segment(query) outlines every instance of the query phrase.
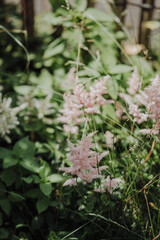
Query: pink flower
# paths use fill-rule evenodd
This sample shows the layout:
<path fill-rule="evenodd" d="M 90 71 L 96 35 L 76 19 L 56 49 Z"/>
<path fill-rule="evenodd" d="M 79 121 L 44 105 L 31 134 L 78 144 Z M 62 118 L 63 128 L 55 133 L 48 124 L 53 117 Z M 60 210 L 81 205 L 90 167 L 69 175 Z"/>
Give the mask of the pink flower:
<path fill-rule="evenodd" d="M 110 176 L 109 176 L 105 179 L 104 184 L 104 185 L 107 189 L 110 194 L 112 194 L 114 189 L 115 189 L 122 180 L 119 178 L 113 178 L 111 181 Z"/>
<path fill-rule="evenodd" d="M 75 178 L 71 178 L 71 179 L 66 180 L 63 185 L 64 186 L 68 186 L 66 185 L 72 186 L 76 186 L 77 184 Z"/>
<path fill-rule="evenodd" d="M 116 109 L 116 116 L 120 119 L 121 119 L 124 112 L 124 111 L 120 102 L 116 101 L 115 105 Z"/>
<path fill-rule="evenodd" d="M 97 165 L 108 153 L 109 152 L 105 152 L 101 154 L 99 154 L 91 149 L 93 145 L 91 141 L 93 136 L 95 133 L 95 131 L 84 138 L 80 141 L 74 146 L 68 139 L 68 143 L 71 151 L 71 155 L 68 160 L 71 162 L 72 166 L 70 167 L 64 167 L 60 168 L 60 170 L 66 172 L 64 173 L 69 173 L 78 177 L 83 180 L 83 183 L 91 182 L 93 179 L 100 178 L 102 177 L 100 173 L 100 171 L 106 168 L 106 166 L 102 166 L 98 168 Z"/>
<path fill-rule="evenodd" d="M 105 135 L 106 141 L 107 146 L 112 149 L 114 146 L 114 142 L 115 144 L 118 140 L 110 131 L 106 131 Z"/>
<path fill-rule="evenodd" d="M 134 119 L 133 121 L 139 123 L 139 124 L 145 121 L 147 121 L 148 116 L 147 112 L 146 114 L 141 112 L 137 105 L 133 103 L 133 99 L 128 95 L 124 93 L 121 93 L 119 94 L 121 98 L 122 98 L 126 101 L 129 106 L 129 114 L 133 115 Z"/>
<path fill-rule="evenodd" d="M 71 127 L 73 126 L 63 125 L 64 131 L 65 131 L 72 134 L 77 134 L 78 132 L 78 128 L 79 127 L 75 126 Z"/>
<path fill-rule="evenodd" d="M 70 130 L 70 133 L 74 132 L 73 127 L 71 129 L 70 125 L 79 125 L 79 124 L 88 120 L 84 115 L 84 114 L 88 115 L 96 113 L 99 114 L 100 112 L 98 107 L 108 103 L 109 100 L 106 100 L 102 95 L 107 93 L 106 87 L 109 76 L 104 77 L 104 78 L 97 81 L 90 87 L 88 92 L 83 85 L 77 80 L 72 92 L 71 91 L 65 94 L 64 95 L 64 101 L 65 101 L 63 109 L 60 110 L 61 115 L 59 115 L 58 120 L 63 123 L 65 123 L 64 128 L 68 133 Z M 76 132 L 78 128 L 77 126 L 76 130 Z M 66 127 L 68 124 L 68 128 Z"/>
<path fill-rule="evenodd" d="M 93 191 L 102 193 L 106 192 L 106 189 L 111 195 L 113 192 L 113 190 L 117 188 L 119 183 L 123 181 L 119 178 L 113 178 L 111 181 L 110 176 L 107 176 L 107 178 L 103 180 L 102 184 L 101 184 L 102 186 L 98 188 L 97 188 Z"/>
<path fill-rule="evenodd" d="M 135 99 L 137 102 L 137 104 L 133 103 L 134 99 L 132 99 L 132 97 L 126 94 L 122 93 L 119 94 L 127 103 L 129 106 L 129 113 L 134 116 L 134 121 L 140 124 L 148 119 L 152 119 L 155 122 L 159 122 L 160 118 L 160 75 L 157 75 L 152 81 L 151 85 L 145 88 L 144 91 L 139 91 L 139 93 L 135 95 Z M 146 109 L 146 113 L 142 113 L 139 108 L 139 105 L 143 105 Z"/>
<path fill-rule="evenodd" d="M 159 130 L 157 129 L 142 129 L 137 132 L 139 133 L 147 134 L 148 136 L 148 134 L 151 135 L 155 135 L 159 134 Z"/>
<path fill-rule="evenodd" d="M 152 84 L 146 88 L 145 89 L 144 91 L 146 95 L 146 99 L 145 106 L 148 112 L 149 116 L 149 118 L 153 119 L 153 121 L 156 121 L 160 119 L 160 75 L 158 75 L 152 80 Z"/>
<path fill-rule="evenodd" d="M 140 87 L 140 79 L 138 71 L 136 67 L 135 68 L 132 74 L 131 78 L 129 78 L 128 82 L 129 88 L 127 89 L 128 93 L 134 96 L 138 91 L 139 93 Z"/>

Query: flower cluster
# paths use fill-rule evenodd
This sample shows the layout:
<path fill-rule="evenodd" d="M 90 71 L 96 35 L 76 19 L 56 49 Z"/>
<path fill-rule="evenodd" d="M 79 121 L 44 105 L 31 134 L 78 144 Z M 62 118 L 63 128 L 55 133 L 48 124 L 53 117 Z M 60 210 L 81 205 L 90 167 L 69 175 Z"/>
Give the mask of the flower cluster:
<path fill-rule="evenodd" d="M 85 122 L 88 118 L 87 119 L 86 115 L 97 113 L 100 113 L 99 108 L 99 106 L 106 104 L 110 100 L 106 100 L 102 95 L 107 93 L 106 86 L 109 76 L 104 77 L 104 78 L 97 81 L 90 87 L 88 91 L 87 92 L 82 84 L 78 80 L 76 85 L 73 89 L 73 93 L 69 92 L 65 94 L 64 95 L 64 99 L 65 103 L 63 109 L 60 110 L 61 115 L 57 118 L 60 122 L 64 123 L 64 130 L 71 133 L 77 133 L 78 131 L 78 125 L 83 122 Z"/>
<path fill-rule="evenodd" d="M 140 124 L 148 119 L 150 119 L 154 121 L 152 122 L 156 122 L 156 127 L 160 128 L 159 127 L 160 117 L 160 75 L 158 75 L 153 79 L 151 81 L 151 85 L 150 85 L 143 90 L 140 90 L 139 87 L 138 80 L 138 76 L 135 77 L 136 80 L 135 83 L 136 86 L 134 86 L 134 81 L 131 89 L 131 84 L 129 89 L 127 89 L 130 94 L 135 96 L 133 98 L 127 94 L 123 93 L 119 93 L 120 97 L 124 99 L 125 101 L 129 106 L 129 113 L 134 117 L 133 121 L 138 123 L 139 124 Z M 141 130 L 141 132 L 146 133 L 150 131 L 153 134 L 157 134 L 159 133 L 158 129 L 157 129 L 153 131 L 149 128 L 147 132 L 145 128 L 144 130 Z M 144 114 L 140 109 L 141 105 L 145 107 L 146 111 Z M 134 73 L 134 75 L 137 74 L 138 73 Z"/>
<path fill-rule="evenodd" d="M 147 120 L 148 116 L 148 114 L 142 113 L 139 108 L 137 104 L 133 103 L 133 99 L 127 94 L 123 93 L 118 94 L 121 95 L 119 96 L 125 100 L 125 101 L 129 106 L 129 114 L 133 116 L 134 117 L 133 121 L 138 123 L 139 124 L 140 124 L 145 121 Z"/>
<path fill-rule="evenodd" d="M 128 82 L 129 88 L 127 90 L 129 94 L 135 96 L 138 91 L 139 93 L 140 87 L 140 77 L 137 69 L 136 66 L 131 76 L 131 78 L 129 78 Z"/>
<path fill-rule="evenodd" d="M 148 117 L 152 119 L 154 121 L 158 121 L 160 118 L 160 75 L 158 75 L 152 80 L 152 84 L 146 88 L 145 88 L 144 92 L 145 94 L 144 96 L 143 94 L 144 104 L 146 108 L 148 113 Z"/>
<path fill-rule="evenodd" d="M 106 192 L 106 190 L 111 194 L 112 194 L 114 189 L 118 187 L 118 185 L 123 181 L 119 178 L 116 178 L 110 179 L 110 176 L 107 176 L 106 180 L 105 178 L 102 184 L 102 187 L 101 188 L 97 188 L 93 191 L 102 193 Z"/>
<path fill-rule="evenodd" d="M 26 108 L 26 104 L 24 103 L 19 106 L 20 107 L 11 108 L 12 99 L 10 98 L 3 98 L 2 100 L 2 95 L 0 92 L 0 134 L 3 139 L 9 143 L 12 141 L 8 135 L 10 134 L 11 130 L 15 128 L 19 123 L 17 116 L 18 113 L 25 108 Z"/>
<path fill-rule="evenodd" d="M 114 147 L 114 142 L 115 144 L 118 140 L 117 137 L 114 136 L 110 131 L 106 131 L 105 135 L 106 143 L 108 147 L 109 148 L 113 149 Z"/>
<path fill-rule="evenodd" d="M 92 182 L 93 179 L 101 178 L 102 176 L 99 172 L 107 168 L 106 166 L 102 166 L 98 167 L 98 164 L 104 156 L 105 157 L 108 153 L 109 152 L 105 152 L 101 154 L 100 154 L 90 149 L 93 147 L 91 140 L 92 140 L 92 136 L 96 133 L 94 132 L 85 137 L 74 146 L 69 140 L 68 143 L 71 151 L 71 155 L 68 160 L 71 162 L 72 166 L 70 167 L 64 167 L 60 168 L 60 170 L 80 178 L 83 182 L 84 185 L 88 182 Z M 74 178 L 67 180 L 64 184 L 64 186 L 69 185 L 71 186 L 76 184 L 75 178 Z"/>
<path fill-rule="evenodd" d="M 34 97 L 32 97 L 28 95 L 19 97 L 19 103 L 26 103 L 28 108 L 28 114 L 31 115 L 32 110 L 35 109 L 36 109 L 37 113 L 37 118 L 42 120 L 42 121 L 47 124 L 51 124 L 54 122 L 49 117 L 45 117 L 52 114 L 55 112 L 53 108 L 53 104 L 51 102 L 52 94 L 50 94 L 43 99 L 38 99 Z"/>

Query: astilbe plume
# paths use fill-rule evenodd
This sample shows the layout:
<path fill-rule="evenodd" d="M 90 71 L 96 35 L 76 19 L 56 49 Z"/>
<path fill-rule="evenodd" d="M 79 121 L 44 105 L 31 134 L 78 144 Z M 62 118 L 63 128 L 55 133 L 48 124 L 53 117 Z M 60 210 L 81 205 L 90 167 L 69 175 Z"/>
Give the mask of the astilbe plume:
<path fill-rule="evenodd" d="M 92 86 L 90 86 L 88 92 L 85 88 L 77 79 L 77 83 L 73 89 L 73 93 L 69 92 L 64 94 L 64 104 L 63 109 L 60 110 L 61 115 L 59 115 L 58 120 L 63 123 L 64 123 L 64 130 L 71 133 L 77 133 L 78 131 L 78 125 L 83 122 L 84 122 L 88 119 L 87 115 L 93 114 L 96 113 L 100 113 L 99 108 L 99 106 L 106 104 L 110 100 L 106 100 L 102 95 L 107 93 L 107 88 L 106 90 L 107 81 L 111 77 L 108 76 L 96 81 L 95 82 Z"/>
<path fill-rule="evenodd" d="M 10 98 L 3 98 L 2 100 L 2 95 L 0 92 L 0 135 L 6 142 L 10 143 L 11 141 L 10 137 L 8 136 L 11 132 L 11 130 L 15 128 L 19 123 L 17 116 L 18 113 L 25 108 L 26 108 L 26 103 L 24 103 L 17 107 L 13 108 L 11 108 L 12 99 Z"/>
<path fill-rule="evenodd" d="M 92 137 L 95 133 L 95 131 L 84 138 L 80 141 L 74 146 L 68 139 L 68 143 L 71 151 L 71 155 L 68 160 L 71 162 L 72 166 L 70 167 L 63 167 L 59 170 L 64 171 L 65 175 L 67 172 L 76 177 L 79 177 L 83 182 L 83 184 L 90 183 L 94 179 L 101 178 L 102 176 L 100 173 L 101 170 L 106 169 L 106 166 L 102 166 L 98 167 L 98 163 L 100 162 L 102 158 L 108 154 L 108 152 L 103 152 L 105 153 L 100 154 L 90 149 L 93 147 L 92 142 Z M 64 186 L 69 185 L 71 186 L 76 184 L 75 178 L 74 178 L 67 180 L 64 184 Z"/>
<path fill-rule="evenodd" d="M 154 121 L 159 121 L 160 119 L 160 75 L 158 75 L 152 80 L 152 84 L 150 86 L 146 87 L 144 91 L 145 93 L 145 97 L 143 97 L 144 101 L 144 104 L 146 108 L 148 113 L 148 117 Z"/>
<path fill-rule="evenodd" d="M 137 68 L 135 67 L 133 72 L 131 76 L 128 80 L 129 89 L 128 87 L 127 90 L 129 94 L 134 96 L 134 94 L 135 96 L 138 91 L 139 93 L 140 87 L 140 78 Z"/>
<path fill-rule="evenodd" d="M 122 93 L 119 94 L 126 102 L 129 106 L 129 112 L 134 118 L 134 122 L 136 122 L 139 124 L 150 119 L 154 121 L 152 122 L 156 122 L 155 126 L 153 126 L 153 129 L 143 129 L 139 132 L 146 133 L 150 132 L 153 134 L 157 134 L 159 133 L 158 129 L 156 129 L 160 127 L 160 75 L 158 75 L 153 79 L 151 81 L 151 85 L 147 86 L 143 91 L 141 89 L 136 95 L 135 93 L 134 99 L 130 96 L 128 94 Z M 145 107 L 146 111 L 145 113 L 142 113 L 139 107 L 141 106 L 141 105 Z M 135 101 L 136 103 L 133 102 Z"/>
<path fill-rule="evenodd" d="M 52 94 L 48 94 L 45 98 L 41 99 L 36 98 L 31 96 L 31 95 L 20 96 L 18 97 L 19 103 L 26 103 L 28 109 L 27 110 L 26 116 L 28 115 L 32 115 L 32 112 L 35 108 L 37 112 L 37 118 L 43 121 L 44 123 L 49 124 L 53 124 L 53 121 L 50 117 L 49 119 L 49 115 L 52 115 L 55 111 L 53 105 L 53 103 L 51 103 L 51 100 L 53 96 Z"/>
<path fill-rule="evenodd" d="M 140 124 L 145 121 L 147 120 L 148 114 L 142 113 L 139 108 L 137 104 L 133 103 L 133 99 L 127 94 L 123 93 L 120 93 L 119 96 L 125 100 L 125 101 L 129 106 L 129 114 L 133 116 L 134 117 L 133 121 L 138 123 L 139 124 Z"/>
<path fill-rule="evenodd" d="M 102 186 L 99 188 L 97 188 L 93 191 L 102 193 L 106 192 L 106 190 L 111 194 L 114 192 L 112 191 L 118 187 L 118 186 L 122 181 L 123 180 L 119 178 L 115 178 L 111 179 L 110 176 L 107 176 L 107 178 L 103 180 Z"/>
<path fill-rule="evenodd" d="M 109 148 L 113 149 L 114 147 L 114 142 L 115 144 L 118 140 L 117 137 L 114 136 L 110 131 L 106 131 L 104 137 L 105 135 L 106 143 L 108 147 Z"/>

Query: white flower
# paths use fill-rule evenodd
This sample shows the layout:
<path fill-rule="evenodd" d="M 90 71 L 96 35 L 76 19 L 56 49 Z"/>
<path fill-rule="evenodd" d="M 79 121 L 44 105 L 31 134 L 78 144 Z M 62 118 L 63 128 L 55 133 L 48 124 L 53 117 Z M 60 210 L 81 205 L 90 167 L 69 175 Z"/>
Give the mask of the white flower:
<path fill-rule="evenodd" d="M 52 97 L 52 94 L 50 94 L 43 99 L 39 99 L 28 95 L 22 96 L 19 97 L 19 103 L 26 103 L 29 109 L 28 110 L 28 115 L 31 115 L 31 113 L 33 109 L 37 109 L 37 115 L 38 119 L 40 119 L 44 122 L 48 124 L 52 124 L 54 122 L 49 118 L 45 116 L 47 116 L 53 114 L 55 112 L 53 108 L 53 104 L 50 102 Z"/>
<path fill-rule="evenodd" d="M 106 141 L 107 146 L 112 149 L 114 146 L 114 142 L 115 144 L 118 140 L 110 131 L 106 131 L 105 135 Z"/>
<path fill-rule="evenodd" d="M 38 119 L 42 119 L 43 120 L 46 115 L 50 115 L 50 114 L 54 113 L 53 105 L 50 101 L 52 97 L 52 95 L 48 95 L 45 99 L 38 99 L 34 98 L 33 103 L 34 101 L 34 106 L 38 111 Z"/>
<path fill-rule="evenodd" d="M 16 115 L 22 110 L 26 107 L 26 105 L 25 103 L 19 106 L 20 107 L 12 108 L 10 107 L 12 100 L 11 98 L 3 98 L 2 100 L 2 95 L 0 92 L 0 133 L 1 137 L 7 141 L 9 144 L 11 141 L 11 140 L 8 135 L 10 134 L 11 130 L 15 128 L 19 123 L 19 122 Z"/>

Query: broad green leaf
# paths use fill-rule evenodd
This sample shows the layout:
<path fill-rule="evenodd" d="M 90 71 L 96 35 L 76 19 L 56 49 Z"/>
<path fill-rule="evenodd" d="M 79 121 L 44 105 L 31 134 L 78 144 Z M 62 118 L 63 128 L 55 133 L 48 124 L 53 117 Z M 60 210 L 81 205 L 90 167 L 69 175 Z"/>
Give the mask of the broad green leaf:
<path fill-rule="evenodd" d="M 11 156 L 12 152 L 12 151 L 9 150 L 4 148 L 0 147 L 0 159 L 3 159 L 7 157 Z"/>
<path fill-rule="evenodd" d="M 133 67 L 128 65 L 122 64 L 118 64 L 120 65 L 117 65 L 109 69 L 109 73 L 112 74 L 119 74 L 129 72 L 133 70 Z"/>
<path fill-rule="evenodd" d="M 115 121 L 118 121 L 118 118 L 116 117 L 116 113 L 114 108 L 111 104 L 107 104 L 103 106 L 102 109 L 102 115 L 105 119 L 107 116 Z"/>
<path fill-rule="evenodd" d="M 81 12 L 82 12 L 86 9 L 87 5 L 87 0 L 76 0 L 74 1 L 70 1 L 71 6 L 80 11 Z"/>
<path fill-rule="evenodd" d="M 50 181 L 52 183 L 57 183 L 65 181 L 64 180 L 63 176 L 59 174 L 53 174 L 49 176 L 48 175 L 47 180 Z"/>
<path fill-rule="evenodd" d="M 32 172 L 38 173 L 39 171 L 39 164 L 33 159 L 35 158 L 27 158 L 23 159 L 21 162 L 20 160 L 20 165 L 26 169 Z"/>
<path fill-rule="evenodd" d="M 8 168 L 13 166 L 17 164 L 18 163 L 18 159 L 11 157 L 13 156 L 9 156 L 5 158 L 4 157 L 3 164 L 3 168 Z"/>
<path fill-rule="evenodd" d="M 96 8 L 89 8 L 85 11 L 84 16 L 88 17 L 92 19 L 94 19 L 101 22 L 113 22 L 114 18 L 113 17 L 110 13 L 107 12 L 107 13 Z"/>
<path fill-rule="evenodd" d="M 118 94 L 118 85 L 116 81 L 116 79 L 115 81 L 112 77 L 112 79 L 109 79 L 107 83 L 107 89 L 108 93 L 113 100 L 117 100 Z"/>
<path fill-rule="evenodd" d="M 135 66 L 137 66 L 137 67 L 139 71 L 143 77 L 146 76 L 148 77 L 148 75 L 152 75 L 153 74 L 153 70 L 150 64 L 144 57 L 138 56 L 132 56 L 131 59 L 132 57 L 132 61 Z"/>
<path fill-rule="evenodd" d="M 103 63 L 103 64 L 107 69 L 112 67 L 116 65 L 117 64 L 117 60 L 116 51 L 115 49 L 109 46 L 108 46 L 104 48 L 103 44 L 102 46 L 101 55 L 101 60 Z"/>
<path fill-rule="evenodd" d="M 40 183 L 40 178 L 36 175 L 31 175 L 27 177 L 23 177 L 23 180 L 27 183 L 29 184 L 33 182 L 37 184 L 38 183 Z"/>
<path fill-rule="evenodd" d="M 8 199 L 0 199 L 0 206 L 1 208 L 6 214 L 7 215 L 9 216 L 11 211 L 11 205 Z"/>
<path fill-rule="evenodd" d="M 41 165 L 42 165 L 39 170 L 39 174 L 42 179 L 46 179 L 47 176 L 51 173 L 51 169 L 48 163 L 44 161 L 41 161 Z"/>
<path fill-rule="evenodd" d="M 63 17 L 61 16 L 55 16 L 57 15 L 52 13 L 54 12 L 49 12 L 44 14 L 46 15 L 43 17 L 43 21 L 47 23 L 49 26 L 50 24 L 56 26 L 57 25 L 61 25 L 63 22 Z M 57 40 L 56 38 L 55 42 Z"/>
<path fill-rule="evenodd" d="M 24 137 L 26 138 L 23 138 L 17 142 L 14 146 L 13 150 L 15 154 L 19 157 L 24 158 L 29 157 L 33 157 L 35 152 L 35 147 L 34 143 L 33 143 L 30 141 L 29 141 L 28 137 Z"/>
<path fill-rule="evenodd" d="M 40 188 L 43 194 L 47 196 L 49 196 L 51 194 L 52 190 L 52 184 L 48 182 L 46 183 L 42 183 L 40 184 Z"/>
<path fill-rule="evenodd" d="M 20 85 L 22 86 L 14 86 L 14 89 L 16 93 L 23 95 L 28 95 L 32 90 L 33 89 L 32 86 L 24 85 Z"/>
<path fill-rule="evenodd" d="M 50 200 L 47 198 L 43 198 L 45 199 L 41 199 L 37 201 L 36 206 L 39 214 L 45 211 L 48 207 L 50 203 Z"/>
<path fill-rule="evenodd" d="M 33 180 L 32 176 L 28 176 L 30 177 L 23 177 L 23 180 L 28 184 L 32 183 L 33 181 Z"/>
<path fill-rule="evenodd" d="M 54 10 L 56 10 L 60 8 L 61 8 L 62 4 L 63 5 L 65 6 L 66 5 L 65 0 L 55 0 L 57 1 L 53 0 L 49 0 Z"/>
<path fill-rule="evenodd" d="M 12 185 L 15 181 L 17 177 L 17 176 L 15 172 L 12 168 L 8 168 L 6 169 L 2 172 L 1 177 L 2 181 L 5 182 L 6 186 L 8 186 L 8 187 Z"/>
<path fill-rule="evenodd" d="M 64 44 L 62 43 L 59 44 L 52 49 L 48 48 L 50 49 L 46 49 L 46 52 L 45 50 L 44 54 L 43 58 L 46 59 L 53 57 L 63 52 L 64 48 Z"/>
<path fill-rule="evenodd" d="M 41 72 L 39 79 L 38 86 L 43 90 L 47 91 L 47 94 L 49 90 L 50 92 L 52 88 L 52 78 L 53 78 L 51 74 L 45 69 L 44 68 Z"/>

